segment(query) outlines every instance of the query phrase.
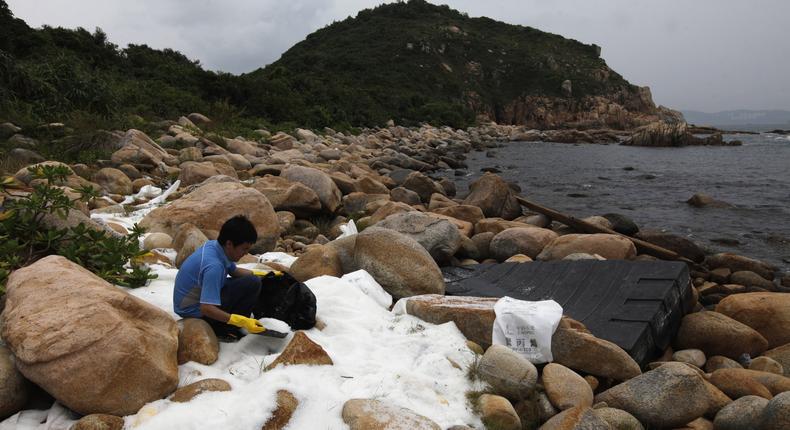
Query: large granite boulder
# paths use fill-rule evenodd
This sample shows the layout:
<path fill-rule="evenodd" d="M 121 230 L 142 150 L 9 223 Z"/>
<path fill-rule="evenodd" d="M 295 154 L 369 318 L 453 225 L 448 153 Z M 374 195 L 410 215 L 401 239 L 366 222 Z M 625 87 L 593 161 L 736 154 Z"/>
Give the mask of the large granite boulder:
<path fill-rule="evenodd" d="M 728 316 L 752 328 L 765 337 L 769 344 L 769 348 L 779 347 L 790 342 L 790 294 L 785 293 L 757 292 L 756 293 L 734 294 L 723 299 L 716 307 L 716 311 Z"/>
<path fill-rule="evenodd" d="M 8 281 L 6 306 L 2 316 L 2 336 L 17 359 L 16 365 L 27 378 L 43 388 L 65 406 L 82 414 L 104 413 L 122 416 L 134 413 L 145 404 L 163 398 L 175 390 L 178 380 L 177 350 L 178 346 L 178 331 L 176 323 L 167 313 L 110 284 L 83 268 L 60 256 L 50 256 L 12 273 Z"/>
<path fill-rule="evenodd" d="M 512 350 L 507 346 L 495 344 L 489 347 L 479 362 L 477 371 L 481 379 L 490 385 L 494 393 L 512 400 L 520 400 L 528 398 L 535 389 L 539 372 L 534 365 L 522 355 Z"/>
<path fill-rule="evenodd" d="M 550 243 L 558 237 L 556 233 L 547 229 L 536 227 L 517 227 L 507 229 L 495 235 L 489 244 L 491 256 L 500 261 L 506 260 L 512 256 L 518 254 L 526 255 L 534 259 Z"/>
<path fill-rule="evenodd" d="M 31 389 L 31 384 L 24 377 L 15 366 L 13 356 L 8 348 L 0 344 L 0 421 L 22 410 L 29 397 Z"/>
<path fill-rule="evenodd" d="M 310 188 L 299 182 L 295 182 L 276 176 L 267 176 L 256 179 L 252 187 L 266 196 L 276 211 L 288 211 L 303 217 L 319 212 L 321 209 L 321 202 L 317 194 Z"/>
<path fill-rule="evenodd" d="M 500 217 L 507 220 L 511 220 L 521 215 L 522 211 L 521 207 L 513 191 L 503 179 L 496 175 L 491 173 L 486 173 L 481 177 L 470 185 L 470 194 L 464 199 L 463 204 L 480 207 L 486 217 Z"/>
<path fill-rule="evenodd" d="M 578 327 L 579 323 L 564 317 L 559 326 L 552 337 L 552 353 L 554 362 L 575 370 L 601 377 L 611 378 L 620 382 L 641 375 L 640 367 L 627 352 L 615 344 L 606 340 L 598 338 L 587 331 L 583 327 Z"/>
<path fill-rule="evenodd" d="M 400 407 L 390 403 L 371 399 L 352 399 L 346 401 L 342 409 L 343 421 L 349 426 L 350 430 L 397 430 L 401 429 L 418 430 L 441 430 L 440 426 L 431 420 L 408 409 Z"/>
<path fill-rule="evenodd" d="M 441 324 L 452 321 L 464 335 L 468 339 L 480 345 L 484 348 L 488 348 L 492 342 L 492 333 L 495 316 L 493 308 L 498 298 L 455 296 L 447 296 L 435 294 L 428 294 L 410 297 L 406 302 L 406 312 L 428 322 L 435 324 Z"/>
<path fill-rule="evenodd" d="M 635 416 L 641 423 L 658 428 L 673 428 L 682 426 L 704 415 L 708 410 L 711 403 L 711 397 L 703 377 L 689 366 L 682 363 L 670 362 L 644 374 L 631 379 L 605 391 L 595 397 L 595 402 L 605 402 L 608 406 L 624 410 Z"/>
<path fill-rule="evenodd" d="M 129 195 L 133 193 L 132 182 L 126 174 L 120 170 L 112 168 L 103 168 L 94 174 L 93 181 L 98 184 L 107 192 L 112 194 Z"/>
<path fill-rule="evenodd" d="M 393 230 L 377 227 L 371 227 L 354 236 L 355 242 L 353 250 L 353 267 L 349 270 L 344 263 L 344 273 L 364 268 L 389 293 L 396 298 L 405 297 L 422 294 L 444 294 L 445 285 L 443 276 L 437 264 L 426 250 L 415 240 L 403 234 Z"/>
<path fill-rule="evenodd" d="M 705 251 L 696 243 L 685 237 L 656 230 L 642 230 L 637 233 L 636 237 L 640 239 L 675 252 L 680 255 L 696 262 L 701 262 L 705 257 Z"/>
<path fill-rule="evenodd" d="M 270 203 L 263 194 L 240 183 L 227 182 L 204 185 L 183 197 L 148 213 L 139 224 L 152 232 L 163 232 L 175 237 L 179 227 L 186 223 L 191 223 L 203 231 L 211 230 L 218 232 L 225 221 L 236 215 L 244 215 L 254 224 L 258 235 L 258 242 L 264 250 L 273 250 L 280 233 L 278 218 Z"/>
<path fill-rule="evenodd" d="M 138 130 L 130 129 L 125 134 L 120 143 L 121 148 L 112 154 L 111 160 L 114 164 L 118 165 L 127 163 L 132 164 L 144 164 L 152 166 L 157 166 L 163 162 L 169 165 L 175 165 L 178 161 L 177 157 L 171 155 L 164 149 L 144 133 Z"/>
<path fill-rule="evenodd" d="M 178 179 L 180 180 L 182 186 L 187 186 L 201 183 L 209 178 L 223 174 L 216 164 L 209 161 L 203 161 L 199 162 L 195 161 L 186 161 L 179 166 L 181 170 L 180 170 Z M 232 177 L 236 177 L 234 171 Z"/>
<path fill-rule="evenodd" d="M 444 189 L 435 181 L 420 172 L 411 172 L 406 178 L 402 185 L 405 188 L 413 191 L 419 195 L 421 201 L 426 203 L 430 202 L 431 196 L 435 193 L 444 194 Z"/>
<path fill-rule="evenodd" d="M 755 357 L 768 348 L 768 341 L 759 333 L 753 329 L 719 312 L 703 311 L 689 314 L 683 317 L 674 343 L 675 349 L 700 349 L 708 356 L 714 356 L 719 355 L 735 359 L 745 353 Z"/>
<path fill-rule="evenodd" d="M 774 274 L 778 269 L 776 266 L 753 259 L 735 254 L 729 253 L 721 253 L 705 257 L 705 263 L 710 269 L 714 269 L 722 267 L 728 268 L 732 273 L 740 271 L 749 271 L 754 272 L 768 280 L 773 280 Z"/>
<path fill-rule="evenodd" d="M 562 259 L 568 255 L 578 253 L 597 254 L 609 260 L 628 260 L 633 259 L 636 255 L 636 249 L 633 242 L 621 236 L 610 234 L 568 234 L 559 237 L 547 245 L 537 257 L 538 260 L 549 261 Z"/>
<path fill-rule="evenodd" d="M 461 245 L 462 237 L 457 227 L 449 221 L 437 218 L 415 211 L 411 211 L 394 214 L 379 222 L 375 226 L 393 230 L 412 238 L 425 248 L 431 256 L 440 264 L 448 261 L 457 252 Z"/>
<path fill-rule="evenodd" d="M 773 399 L 771 399 L 764 409 L 760 421 L 759 430 L 782 430 L 790 428 L 790 392 L 785 392 L 775 396 Z"/>
<path fill-rule="evenodd" d="M 337 277 L 343 276 L 342 263 L 336 249 L 332 247 L 324 245 L 311 245 L 291 266 L 289 272 L 297 281 L 304 282 L 315 277 L 327 275 Z"/>
<path fill-rule="evenodd" d="M 290 165 L 282 170 L 280 176 L 290 181 L 301 183 L 315 192 L 318 196 L 324 211 L 333 212 L 341 205 L 342 194 L 333 180 L 328 174 L 320 170 L 314 168 L 295 165 Z"/>

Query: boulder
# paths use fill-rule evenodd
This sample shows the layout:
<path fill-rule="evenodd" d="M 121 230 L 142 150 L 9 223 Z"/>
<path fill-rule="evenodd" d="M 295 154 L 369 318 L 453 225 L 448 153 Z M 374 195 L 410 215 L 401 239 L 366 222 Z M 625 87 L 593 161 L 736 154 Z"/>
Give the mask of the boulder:
<path fill-rule="evenodd" d="M 478 221 L 475 225 L 475 234 L 490 232 L 496 234 L 497 234 L 509 228 L 527 228 L 534 227 L 532 225 L 517 221 L 508 221 L 501 218 L 485 218 Z"/>
<path fill-rule="evenodd" d="M 200 125 L 209 124 L 212 122 L 209 118 L 202 114 L 198 113 L 190 113 L 187 117 L 193 124 Z"/>
<path fill-rule="evenodd" d="M 291 340 L 279 356 L 273 362 L 266 366 L 265 370 L 270 370 L 280 365 L 297 365 L 301 364 L 310 365 L 333 365 L 333 362 L 329 356 L 322 347 L 313 341 L 302 331 L 297 331 Z"/>
<path fill-rule="evenodd" d="M 457 252 L 461 245 L 461 235 L 455 225 L 446 220 L 440 219 L 415 211 L 410 211 L 392 215 L 374 225 L 378 227 L 385 228 L 396 231 L 417 241 L 429 253 L 431 257 L 439 263 L 447 262 Z"/>
<path fill-rule="evenodd" d="M 181 329 L 178 338 L 178 344 L 177 357 L 179 365 L 192 361 L 205 365 L 210 365 L 217 361 L 219 352 L 219 344 L 216 335 L 211 327 L 205 320 L 198 318 L 187 318 L 182 321 Z"/>
<path fill-rule="evenodd" d="M 716 372 L 726 372 L 727 376 L 735 380 L 749 378 L 766 387 L 773 396 L 786 391 L 790 391 L 790 378 L 773 373 L 746 369 L 723 369 Z"/>
<path fill-rule="evenodd" d="M 108 283 L 87 270 L 60 256 L 48 256 L 27 267 L 14 271 L 8 279 L 6 305 L 2 315 L 2 336 L 17 359 L 16 366 L 27 378 L 43 388 L 65 406 L 82 414 L 105 413 L 121 416 L 134 413 L 145 404 L 162 398 L 172 392 L 178 384 L 177 349 L 178 330 L 175 321 L 165 312 Z"/>
<path fill-rule="evenodd" d="M 289 273 L 298 281 L 304 282 L 315 277 L 326 275 L 330 276 L 339 277 L 343 275 L 343 269 L 341 260 L 336 249 L 325 245 L 317 245 L 308 247 L 307 251 L 303 254 L 291 265 Z"/>
<path fill-rule="evenodd" d="M 624 381 L 642 374 L 639 366 L 623 349 L 611 342 L 598 338 L 583 330 L 570 327 L 562 322 L 552 337 L 552 355 L 555 362 L 575 370 L 591 374 L 596 376 L 609 378 L 619 381 Z"/>
<path fill-rule="evenodd" d="M 768 399 L 772 398 L 771 391 L 766 387 L 743 372 L 742 369 L 720 369 L 713 372 L 710 377 L 710 382 L 732 399 L 737 399 L 741 397 L 753 395 Z"/>
<path fill-rule="evenodd" d="M 548 397 L 553 405 L 560 410 L 565 410 L 570 408 L 579 406 L 584 407 L 590 407 L 593 403 L 593 391 L 587 381 L 575 372 L 568 368 L 560 364 L 554 363 L 549 363 L 544 368 L 541 377 L 542 383 Z"/>
<path fill-rule="evenodd" d="M 753 358 L 749 364 L 749 369 L 754 370 L 773 373 L 780 375 L 784 375 L 784 366 L 772 358 L 764 356 Z"/>
<path fill-rule="evenodd" d="M 719 355 L 708 358 L 705 364 L 704 369 L 706 372 L 711 373 L 718 369 L 737 368 L 743 368 L 738 362 L 732 359 L 722 356 Z"/>
<path fill-rule="evenodd" d="M 588 407 L 574 407 L 561 412 L 551 418 L 539 428 L 542 430 L 612 430 L 607 421 L 597 415 L 594 410 Z"/>
<path fill-rule="evenodd" d="M 410 410 L 382 401 L 370 399 L 351 399 L 345 402 L 342 411 L 343 421 L 349 426 L 350 430 L 398 430 L 402 429 L 417 430 L 441 430 L 440 426 L 431 420 Z"/>
<path fill-rule="evenodd" d="M 155 233 L 151 233 L 146 236 L 143 242 L 143 249 L 148 250 L 158 249 L 165 248 L 171 248 L 173 245 L 173 240 L 170 235 L 164 233 L 156 232 Z"/>
<path fill-rule="evenodd" d="M 464 199 L 463 204 L 480 207 L 486 217 L 499 217 L 508 220 L 516 218 L 522 214 L 522 209 L 513 191 L 503 179 L 496 175 L 491 173 L 486 173 L 470 185 L 470 194 Z"/>
<path fill-rule="evenodd" d="M 426 215 L 436 219 L 448 221 L 455 226 L 462 237 L 461 239 L 468 238 L 472 236 L 474 227 L 472 223 L 458 219 L 452 217 L 431 212 L 425 212 Z"/>
<path fill-rule="evenodd" d="M 490 257 L 490 243 L 496 233 L 490 232 L 484 232 L 475 234 L 470 238 L 476 249 L 478 253 L 478 259 L 484 259 Z"/>
<path fill-rule="evenodd" d="M 737 284 L 749 287 L 757 287 L 771 291 L 776 289 L 774 283 L 766 279 L 754 272 L 748 271 L 738 271 L 730 274 L 729 279 L 729 283 Z"/>
<path fill-rule="evenodd" d="M 368 194 L 388 194 L 390 191 L 385 185 L 369 176 L 363 176 L 363 177 L 356 179 L 353 184 L 354 190 L 358 192 L 362 192 Z"/>
<path fill-rule="evenodd" d="M 313 190 L 318 196 L 324 210 L 334 213 L 341 203 L 342 194 L 335 183 L 329 175 L 315 168 L 291 165 L 283 169 L 280 176 L 292 182 L 298 182 Z"/>
<path fill-rule="evenodd" d="M 644 424 L 658 428 L 668 428 L 679 427 L 705 414 L 709 408 L 711 401 L 709 392 L 702 376 L 683 363 L 669 362 L 655 369 L 613 387 L 595 397 L 595 402 L 604 402 L 609 406 L 627 411 Z"/>
<path fill-rule="evenodd" d="M 790 428 L 790 392 L 785 392 L 775 396 L 772 400 L 770 400 L 763 410 L 758 429 L 761 430 L 785 430 Z"/>
<path fill-rule="evenodd" d="M 182 163 L 190 161 L 195 162 L 199 162 L 203 160 L 203 156 L 202 152 L 199 148 L 195 147 L 187 147 L 183 148 L 179 151 L 178 160 Z"/>
<path fill-rule="evenodd" d="M 431 256 L 416 240 L 393 230 L 377 227 L 370 227 L 356 235 L 353 256 L 353 270 L 348 270 L 344 263 L 344 273 L 361 269 L 366 270 L 385 290 L 396 298 L 405 297 L 422 294 L 444 294 L 445 285 L 443 276 L 437 265 Z M 397 260 L 391 257 L 398 255 Z"/>
<path fill-rule="evenodd" d="M 107 192 L 112 194 L 127 195 L 132 194 L 132 182 L 126 174 L 120 170 L 112 168 L 103 168 L 94 174 L 93 181 L 98 184 Z"/>
<path fill-rule="evenodd" d="M 644 428 L 639 421 L 634 416 L 623 410 L 609 407 L 601 407 L 593 410 L 594 414 L 608 423 L 612 430 L 644 430 Z"/>
<path fill-rule="evenodd" d="M 467 339 L 487 348 L 491 345 L 493 325 L 495 318 L 494 305 L 499 298 L 493 298 L 458 296 L 447 296 L 436 294 L 427 294 L 410 297 L 406 302 L 406 310 L 408 314 L 413 315 L 427 322 L 435 324 L 442 324 L 452 321 L 464 335 Z"/>
<path fill-rule="evenodd" d="M 767 399 L 756 396 L 744 396 L 734 401 L 723 408 L 716 414 L 714 421 L 714 428 L 717 430 L 748 430 L 757 429 L 761 419 L 763 411 L 769 402 Z"/>
<path fill-rule="evenodd" d="M 111 161 L 116 165 L 128 163 L 133 165 L 138 164 L 144 164 L 152 166 L 157 166 L 163 162 L 169 165 L 173 165 L 177 164 L 177 158 L 169 154 L 160 146 L 144 133 L 138 130 L 130 129 L 124 135 L 120 143 L 121 148 L 112 154 Z"/>
<path fill-rule="evenodd" d="M 610 222 L 612 230 L 625 235 L 632 236 L 639 232 L 639 228 L 635 222 L 628 217 L 624 215 L 615 213 L 610 213 L 602 215 Z"/>
<path fill-rule="evenodd" d="M 784 376 L 790 377 L 790 343 L 789 343 L 782 346 L 769 350 L 764 353 L 764 356 L 768 357 L 774 360 L 782 366 Z"/>
<path fill-rule="evenodd" d="M 757 292 L 731 295 L 723 299 L 716 307 L 716 311 L 728 316 L 750 327 L 760 333 L 768 342 L 768 348 L 773 348 L 790 343 L 790 294 L 785 293 Z"/>
<path fill-rule="evenodd" d="M 293 394 L 285 390 L 277 390 L 277 405 L 271 416 L 263 426 L 261 430 L 284 430 L 288 425 L 292 416 L 299 404 L 298 400 L 294 396 Z"/>
<path fill-rule="evenodd" d="M 411 190 L 401 187 L 396 187 L 390 191 L 391 200 L 395 202 L 400 202 L 404 203 L 408 205 L 416 205 L 420 204 L 420 196 L 415 192 Z"/>
<path fill-rule="evenodd" d="M 181 186 L 187 186 L 201 183 L 207 179 L 222 174 L 214 163 L 207 161 L 200 162 L 188 161 L 180 164 L 180 171 L 178 179 L 181 181 Z"/>
<path fill-rule="evenodd" d="M 459 205 L 458 203 L 449 198 L 443 194 L 437 193 L 431 194 L 431 197 L 428 206 L 428 211 L 434 211 L 438 209 L 450 207 Z"/>
<path fill-rule="evenodd" d="M 258 244 L 267 251 L 272 250 L 280 233 L 278 219 L 271 205 L 264 195 L 256 190 L 234 182 L 206 184 L 177 200 L 149 212 L 139 224 L 152 232 L 163 232 L 173 236 L 180 225 L 190 222 L 202 230 L 219 231 L 223 223 L 234 216 L 244 215 L 254 224 L 258 235 Z"/>
<path fill-rule="evenodd" d="M 318 196 L 313 190 L 301 183 L 297 182 L 293 182 L 281 177 L 267 175 L 265 177 L 256 179 L 251 187 L 261 192 L 270 202 L 276 211 L 288 211 L 303 217 L 319 212 L 321 209 L 321 202 Z"/>
<path fill-rule="evenodd" d="M 568 234 L 557 238 L 547 245 L 537 257 L 538 260 L 546 261 L 559 260 L 570 254 L 579 253 L 597 254 L 608 260 L 628 260 L 633 259 L 636 255 L 636 250 L 634 244 L 629 240 L 621 236 L 610 234 Z"/>
<path fill-rule="evenodd" d="M 768 348 L 768 341 L 755 330 L 719 312 L 706 311 L 687 314 L 681 321 L 681 325 L 674 342 L 675 349 L 687 349 L 691 348 L 703 350 L 707 356 L 720 355 L 735 359 L 746 353 L 754 357 Z"/>
<path fill-rule="evenodd" d="M 711 269 L 723 267 L 729 268 L 731 272 L 744 271 L 751 271 L 756 273 L 767 280 L 774 280 L 774 274 L 778 269 L 777 267 L 763 262 L 746 257 L 730 253 L 721 253 L 705 257 L 705 264 Z"/>
<path fill-rule="evenodd" d="M 477 405 L 480 412 L 480 417 L 486 428 L 502 430 L 521 430 L 521 420 L 510 402 L 506 398 L 496 395 L 484 394 L 479 397 Z"/>
<path fill-rule="evenodd" d="M 123 418 L 117 416 L 106 414 L 91 414 L 83 417 L 76 422 L 69 430 L 121 430 L 124 428 L 125 422 Z"/>
<path fill-rule="evenodd" d="M 502 262 L 512 256 L 518 254 L 522 254 L 534 259 L 546 246 L 558 237 L 556 233 L 547 229 L 536 227 L 518 227 L 504 230 L 493 237 L 490 243 L 490 256 Z"/>
<path fill-rule="evenodd" d="M 703 193 L 696 193 L 690 198 L 686 201 L 689 205 L 700 208 L 704 207 L 725 208 L 730 208 L 734 206 L 724 201 L 717 200 L 710 196 Z"/>
<path fill-rule="evenodd" d="M 696 262 L 702 262 L 705 258 L 705 251 L 699 245 L 687 238 L 677 235 L 656 230 L 640 230 L 636 236 L 637 238 L 675 252 L 680 255 Z"/>
<path fill-rule="evenodd" d="M 210 378 L 201 380 L 180 388 L 176 390 L 170 399 L 171 401 L 179 403 L 184 403 L 188 402 L 197 396 L 205 392 L 219 392 L 230 391 L 231 387 L 229 383 L 221 379 Z"/>
<path fill-rule="evenodd" d="M 538 374 L 536 367 L 524 357 L 506 346 L 496 344 L 489 347 L 480 360 L 477 371 L 481 379 L 490 385 L 494 393 L 512 400 L 519 400 L 527 398 L 532 393 L 536 386 Z"/>
<path fill-rule="evenodd" d="M 182 263 L 193 253 L 205 243 L 209 240 L 202 231 L 190 223 L 184 223 L 179 229 L 174 241 L 173 248 L 177 249 L 177 253 L 175 263 L 176 267 L 180 268 Z"/>
<path fill-rule="evenodd" d="M 14 358 L 9 349 L 0 343 L 0 421 L 22 410 L 29 398 L 31 389 L 31 385 L 17 369 L 14 364 Z"/>
<path fill-rule="evenodd" d="M 485 217 L 481 209 L 477 206 L 465 205 L 456 205 L 447 207 L 439 208 L 432 210 L 432 212 L 462 220 L 470 223 L 475 224 Z"/>
<path fill-rule="evenodd" d="M 413 191 L 419 195 L 422 202 L 428 203 L 434 193 L 444 194 L 444 190 L 439 184 L 420 172 L 411 172 L 406 178 L 402 185 L 405 188 Z"/>
<path fill-rule="evenodd" d="M 706 361 L 706 357 L 704 352 L 698 349 L 685 349 L 677 351 L 672 354 L 672 359 L 675 361 L 691 364 L 701 369 L 705 365 Z"/>

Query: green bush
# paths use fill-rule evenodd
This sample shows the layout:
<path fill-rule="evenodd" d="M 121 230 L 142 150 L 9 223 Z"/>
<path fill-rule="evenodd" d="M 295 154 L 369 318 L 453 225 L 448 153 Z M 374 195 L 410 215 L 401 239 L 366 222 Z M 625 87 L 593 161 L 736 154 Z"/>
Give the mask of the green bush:
<path fill-rule="evenodd" d="M 14 178 L 6 178 L 0 184 L 0 192 L 3 198 L 3 210 L 0 214 L 0 294 L 4 294 L 4 286 L 11 271 L 28 265 L 47 255 L 59 254 L 95 273 L 104 279 L 117 285 L 138 288 L 154 277 L 147 268 L 138 266 L 127 269 L 126 265 L 130 260 L 143 254 L 139 247 L 139 240 L 144 230 L 135 226 L 129 235 L 120 237 L 110 235 L 105 232 L 93 230 L 81 223 L 77 226 L 60 229 L 49 227 L 45 218 L 52 216 L 65 218 L 74 207 L 75 200 L 71 200 L 56 184 L 63 181 L 70 172 L 64 165 L 53 166 L 49 165 L 29 169 L 35 178 L 44 180 L 36 183 L 30 193 L 22 196 L 11 196 L 8 188 L 14 186 Z M 85 202 L 97 195 L 90 186 L 77 190 Z"/>

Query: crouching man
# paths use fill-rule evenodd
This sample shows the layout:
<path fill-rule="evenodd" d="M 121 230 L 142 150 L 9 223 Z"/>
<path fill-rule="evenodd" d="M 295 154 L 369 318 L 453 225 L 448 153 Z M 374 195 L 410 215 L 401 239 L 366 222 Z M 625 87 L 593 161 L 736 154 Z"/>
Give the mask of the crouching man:
<path fill-rule="evenodd" d="M 253 224 L 243 216 L 236 216 L 226 221 L 221 228 L 217 240 L 208 241 L 185 260 L 176 276 L 173 303 L 175 313 L 185 318 L 202 318 L 208 322 L 221 341 L 236 341 L 243 335 L 239 328 L 244 328 L 251 333 L 259 333 L 266 330 L 261 324 L 250 316 L 258 300 L 261 289 L 261 279 L 249 270 L 237 267 L 235 263 L 243 257 L 257 240 L 257 233 Z"/>

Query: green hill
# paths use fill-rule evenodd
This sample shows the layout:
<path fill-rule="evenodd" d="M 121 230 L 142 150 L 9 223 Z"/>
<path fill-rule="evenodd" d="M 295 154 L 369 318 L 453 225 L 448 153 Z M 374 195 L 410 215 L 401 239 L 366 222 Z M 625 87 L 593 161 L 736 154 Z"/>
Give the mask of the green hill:
<path fill-rule="evenodd" d="M 265 112 L 277 120 L 292 118 L 295 111 L 314 110 L 313 115 L 323 116 L 332 122 L 345 121 L 354 124 L 380 124 L 390 118 L 409 123 L 424 121 L 447 123 L 471 122 L 475 113 L 489 113 L 491 119 L 508 121 L 504 118 L 507 106 L 520 97 L 535 95 L 563 98 L 562 82 L 572 80 L 572 98 L 580 99 L 586 96 L 610 96 L 619 92 L 638 93 L 638 89 L 610 70 L 599 56 L 599 48 L 528 27 L 507 24 L 486 18 L 471 18 L 446 6 L 436 6 L 421 0 L 413 0 L 406 3 L 392 3 L 361 11 L 358 15 L 317 31 L 284 53 L 278 61 L 245 77 L 254 93 L 249 96 L 249 106 L 266 106 Z M 289 89 L 299 95 L 283 104 L 277 103 Z"/>
<path fill-rule="evenodd" d="M 73 125 L 123 127 L 133 118 L 169 119 L 197 110 L 217 119 L 252 124 L 289 124 L 315 128 L 383 125 L 389 118 L 407 126 L 423 122 L 461 127 L 472 124 L 479 114 L 499 122 L 551 126 L 566 122 L 589 122 L 591 111 L 608 109 L 607 103 L 614 103 L 633 114 L 655 114 L 649 94 L 632 85 L 606 66 L 599 48 L 527 27 L 506 24 L 486 18 L 471 18 L 448 7 L 433 5 L 421 0 L 382 5 L 323 28 L 288 50 L 277 62 L 251 73 L 239 76 L 203 70 L 200 64 L 171 49 L 159 50 L 136 44 L 122 49 L 110 43 L 103 32 L 45 27 L 35 30 L 13 16 L 6 3 L 0 0 L 0 118 L 25 126 L 48 121 L 60 121 Z M 608 121 L 593 115 L 592 123 Z"/>

